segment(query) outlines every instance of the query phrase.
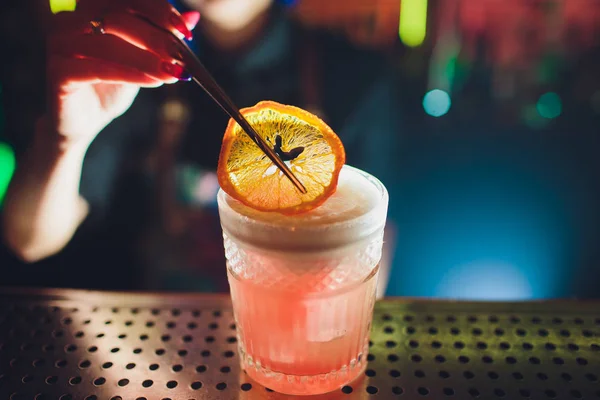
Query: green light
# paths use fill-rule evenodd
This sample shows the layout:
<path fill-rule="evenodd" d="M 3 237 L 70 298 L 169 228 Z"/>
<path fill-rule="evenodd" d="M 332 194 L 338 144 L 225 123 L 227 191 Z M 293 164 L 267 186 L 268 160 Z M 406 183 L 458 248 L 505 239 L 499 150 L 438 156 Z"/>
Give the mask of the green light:
<path fill-rule="evenodd" d="M 542 95 L 539 99 L 536 105 L 537 112 L 543 117 L 548 119 L 552 119 L 557 117 L 561 114 L 562 110 L 562 103 L 560 98 L 555 92 L 549 92 Z"/>
<path fill-rule="evenodd" d="M 537 110 L 536 106 L 534 104 L 530 104 L 526 106 L 521 110 L 521 115 L 524 122 L 528 127 L 535 130 L 539 130 L 544 128 L 548 125 L 549 121 L 548 119 L 542 117 Z"/>
<path fill-rule="evenodd" d="M 455 78 L 457 66 L 457 57 L 453 57 L 449 59 L 447 64 L 446 64 L 444 73 L 446 78 L 448 82 L 449 82 L 451 86 Z"/>
<path fill-rule="evenodd" d="M 451 106 L 451 99 L 448 93 L 442 90 L 438 89 L 434 89 L 425 94 L 423 101 L 423 107 L 426 113 L 431 116 L 435 117 L 439 117 L 445 115 L 449 110 Z"/>
<path fill-rule="evenodd" d="M 75 11 L 77 2 L 76 0 L 49 0 L 50 4 L 50 8 L 52 13 L 55 14 L 62 11 Z"/>
<path fill-rule="evenodd" d="M 402 42 L 407 46 L 412 47 L 416 47 L 422 44 L 426 36 L 427 24 L 427 6 L 428 0 L 401 0 L 400 5 L 399 32 L 399 36 Z"/>
<path fill-rule="evenodd" d="M 561 72 L 561 64 L 562 58 L 555 53 L 550 53 L 543 56 L 540 61 L 537 67 L 536 79 L 538 83 L 543 84 L 550 84 L 558 80 Z"/>
<path fill-rule="evenodd" d="M 3 201 L 9 184 L 14 172 L 15 168 L 15 156 L 13 151 L 11 147 L 5 143 L 0 142 L 0 206 Z"/>

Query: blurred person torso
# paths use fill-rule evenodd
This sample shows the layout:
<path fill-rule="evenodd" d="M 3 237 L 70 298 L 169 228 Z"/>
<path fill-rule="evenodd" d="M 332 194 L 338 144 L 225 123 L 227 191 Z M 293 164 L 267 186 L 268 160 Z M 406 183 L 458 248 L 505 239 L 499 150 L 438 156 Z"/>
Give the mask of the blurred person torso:
<path fill-rule="evenodd" d="M 126 289 L 228 291 L 221 233 L 215 201 L 218 188 L 215 173 L 222 137 L 228 118 L 199 87 L 192 84 L 178 84 L 153 90 L 143 90 L 130 110 L 100 133 L 89 148 L 84 163 L 80 191 L 91 207 L 90 214 L 67 247 L 58 255 L 40 262 L 39 274 L 31 275 L 22 265 L 14 280 L 20 284 L 31 285 L 109 289 Z M 385 168 L 385 158 L 380 150 L 391 143 L 395 120 L 393 85 L 388 82 L 390 76 L 383 54 L 351 46 L 346 38 L 329 32 L 308 30 L 291 19 L 285 9 L 266 0 L 254 3 L 243 0 L 212 0 L 200 5 L 207 28 L 205 33 L 197 32 L 191 45 L 211 73 L 239 107 L 249 107 L 265 99 L 298 106 L 317 113 L 341 136 L 347 151 L 348 163 L 380 176 Z M 232 30 L 242 29 L 234 25 L 240 21 L 255 25 L 241 43 L 210 39 L 211 13 Z M 249 13 L 233 20 L 232 8 Z M 188 6 L 199 5 L 190 0 Z"/>
<path fill-rule="evenodd" d="M 321 115 L 341 137 L 348 151 L 348 162 L 381 178 L 390 192 L 389 220 L 399 228 L 388 295 L 491 299 L 515 299 L 572 296 L 598 297 L 600 204 L 599 175 L 600 62 L 598 0 L 558 0 L 551 2 L 442 0 L 430 2 L 427 34 L 422 45 L 412 49 L 396 46 L 391 65 L 382 54 L 358 48 L 331 32 L 309 30 L 298 25 L 278 6 L 263 14 L 256 10 L 269 8 L 270 0 L 187 0 L 188 6 L 197 6 L 204 15 L 193 46 L 211 72 L 242 108 L 265 98 L 297 105 Z M 194 84 L 178 84 L 172 87 L 143 91 L 130 110 L 100 134 L 88 152 L 80 191 L 92 206 L 92 212 L 64 253 L 42 263 L 55 268 L 17 266 L 22 284 L 116 288 L 219 290 L 226 286 L 221 234 L 214 205 L 216 159 L 227 118 Z M 295 6 L 308 26 L 340 26 L 354 43 L 367 43 L 374 30 L 382 41 L 398 40 L 398 1 L 339 1 L 299 0 Z M 20 101 L 4 102 L 8 116 L 19 115 L 24 126 L 35 117 L 26 106 L 35 93 L 23 90 Z M 219 17 L 231 33 L 219 38 L 212 24 Z M 11 82 L 38 81 L 37 75 L 27 77 L 20 69 Z M 242 41 L 233 33 L 243 24 L 252 40 Z"/>

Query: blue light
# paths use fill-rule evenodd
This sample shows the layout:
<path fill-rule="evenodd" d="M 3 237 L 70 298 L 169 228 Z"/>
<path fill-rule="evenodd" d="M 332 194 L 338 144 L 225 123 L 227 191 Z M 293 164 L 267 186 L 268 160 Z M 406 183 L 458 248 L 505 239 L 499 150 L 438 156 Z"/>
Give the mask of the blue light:
<path fill-rule="evenodd" d="M 445 115 L 449 110 L 451 106 L 451 99 L 448 93 L 442 90 L 438 89 L 434 89 L 425 94 L 423 101 L 423 107 L 426 113 L 431 116 L 435 117 L 439 117 Z"/>
<path fill-rule="evenodd" d="M 488 153 L 466 155 L 461 151 L 462 158 L 453 165 L 446 160 L 437 163 L 415 157 L 405 168 L 416 172 L 397 190 L 405 195 L 395 197 L 394 215 L 398 225 L 398 247 L 394 255 L 394 268 L 391 273 L 387 292 L 388 296 L 433 297 L 487 300 L 518 300 L 557 297 L 568 295 L 568 280 L 572 278 L 564 267 L 573 255 L 575 235 L 570 197 L 547 176 L 529 168 L 524 161 L 514 160 L 508 165 L 501 159 Z M 457 147 L 445 146 L 438 151 L 457 155 Z"/>
<path fill-rule="evenodd" d="M 447 298 L 496 301 L 522 300 L 531 299 L 533 295 L 532 285 L 523 269 L 507 263 L 481 260 L 450 268 L 442 278 L 439 285 L 435 288 L 436 296 Z"/>

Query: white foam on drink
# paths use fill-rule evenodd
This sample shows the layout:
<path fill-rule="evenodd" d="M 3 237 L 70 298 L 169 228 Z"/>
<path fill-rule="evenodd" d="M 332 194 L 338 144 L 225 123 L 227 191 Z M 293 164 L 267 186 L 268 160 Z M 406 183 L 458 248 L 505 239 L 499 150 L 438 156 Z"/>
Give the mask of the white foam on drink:
<path fill-rule="evenodd" d="M 261 212 L 246 206 L 220 191 L 219 196 L 219 207 L 222 226 L 228 235 L 252 246 L 286 250 L 294 249 L 303 250 L 335 248 L 358 241 L 369 236 L 376 231 L 382 229 L 387 211 L 387 192 L 381 183 L 373 177 L 355 168 L 345 165 L 340 172 L 337 190 L 324 204 L 306 213 L 290 216 L 274 212 Z"/>
<path fill-rule="evenodd" d="M 374 184 L 354 169 L 343 167 L 340 173 L 337 190 L 327 201 L 315 209 L 301 214 L 288 216 L 275 212 L 261 212 L 248 207 L 231 198 L 227 199 L 229 206 L 236 211 L 254 220 L 276 225 L 289 226 L 307 226 L 324 225 L 349 220 L 363 215 L 373 208 L 380 199 L 381 195 Z"/>

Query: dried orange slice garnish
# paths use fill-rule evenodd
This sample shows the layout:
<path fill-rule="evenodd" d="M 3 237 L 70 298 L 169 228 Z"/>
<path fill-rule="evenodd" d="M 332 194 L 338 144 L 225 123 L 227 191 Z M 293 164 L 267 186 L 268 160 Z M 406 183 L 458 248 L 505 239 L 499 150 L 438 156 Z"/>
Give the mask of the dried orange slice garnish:
<path fill-rule="evenodd" d="M 294 106 L 284 105 L 271 101 L 261 101 L 253 107 L 242 109 L 242 113 L 257 132 L 278 154 L 305 187 L 307 192 L 303 195 L 243 131 L 235 121 L 230 119 L 223 140 L 217 171 L 220 186 L 226 193 L 249 207 L 262 211 L 273 211 L 285 214 L 296 214 L 316 208 L 335 192 L 340 171 L 345 162 L 345 151 L 339 138 L 328 125 L 315 115 Z"/>

